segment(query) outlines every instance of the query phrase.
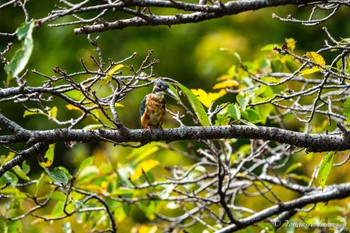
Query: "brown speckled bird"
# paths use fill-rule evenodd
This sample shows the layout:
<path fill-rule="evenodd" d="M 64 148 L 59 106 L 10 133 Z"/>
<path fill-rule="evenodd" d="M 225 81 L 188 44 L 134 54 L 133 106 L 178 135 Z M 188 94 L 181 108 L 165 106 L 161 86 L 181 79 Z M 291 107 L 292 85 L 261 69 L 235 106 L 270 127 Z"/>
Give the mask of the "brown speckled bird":
<path fill-rule="evenodd" d="M 165 105 L 166 103 L 164 94 L 167 94 L 176 99 L 178 97 L 169 89 L 169 85 L 165 82 L 161 80 L 156 80 L 153 88 L 152 93 L 145 96 L 141 104 L 140 110 L 141 122 L 142 127 L 150 129 L 155 128 L 161 128 L 164 120 L 165 112 Z"/>

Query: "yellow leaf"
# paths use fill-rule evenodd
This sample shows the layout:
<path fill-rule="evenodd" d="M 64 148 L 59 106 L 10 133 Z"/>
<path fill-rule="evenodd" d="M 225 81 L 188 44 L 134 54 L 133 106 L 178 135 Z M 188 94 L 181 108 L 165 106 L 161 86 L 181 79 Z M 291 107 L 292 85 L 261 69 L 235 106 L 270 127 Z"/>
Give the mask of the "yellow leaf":
<path fill-rule="evenodd" d="M 54 158 L 54 154 L 55 144 L 50 144 L 48 150 L 46 152 L 44 157 L 45 161 L 41 162 L 39 162 L 40 166 L 45 168 L 50 167 L 53 162 Z"/>
<path fill-rule="evenodd" d="M 222 82 L 218 83 L 213 86 L 213 89 L 221 89 L 237 86 L 239 86 L 239 83 L 235 80 L 229 79 L 231 80 L 226 80 Z"/>
<path fill-rule="evenodd" d="M 224 75 L 222 75 L 217 78 L 218 81 L 229 80 L 227 79 L 232 79 L 232 75 L 226 74 Z"/>
<path fill-rule="evenodd" d="M 315 62 L 320 65 L 324 66 L 326 64 L 324 58 L 319 54 L 315 52 L 311 51 L 312 52 L 307 52 L 306 54 L 309 59 Z"/>
<path fill-rule="evenodd" d="M 56 119 L 57 115 L 57 112 L 58 110 L 56 106 L 55 106 L 51 108 L 48 113 L 49 113 L 49 117 L 54 118 L 52 119 Z"/>
<path fill-rule="evenodd" d="M 134 172 L 130 177 L 131 180 L 134 181 L 141 177 L 143 174 L 144 171 L 145 173 L 149 171 L 156 166 L 160 164 L 159 161 L 150 159 L 142 162 L 138 165 L 134 171 Z"/>
<path fill-rule="evenodd" d="M 67 104 L 66 107 L 68 110 L 82 110 L 80 108 L 71 104 Z"/>
<path fill-rule="evenodd" d="M 106 75 L 103 79 L 103 83 L 109 83 L 111 80 L 113 74 L 125 66 L 122 64 L 118 64 L 116 65 L 110 69 Z"/>
<path fill-rule="evenodd" d="M 119 103 L 115 103 L 115 107 L 124 107 L 124 105 Z"/>
<path fill-rule="evenodd" d="M 315 73 L 321 70 L 321 69 L 320 67 L 314 66 L 314 67 L 303 69 L 300 73 L 300 75 L 306 75 Z"/>
<path fill-rule="evenodd" d="M 287 48 L 288 48 L 293 52 L 295 48 L 296 42 L 293 38 L 288 38 L 287 40 L 286 38 L 286 42 Z"/>
<path fill-rule="evenodd" d="M 158 227 L 157 226 L 153 226 L 149 225 L 151 226 L 145 225 L 138 225 L 140 226 L 133 227 L 132 232 L 145 233 L 156 233 L 158 229 Z"/>
<path fill-rule="evenodd" d="M 226 91 L 222 89 L 219 92 L 213 93 L 210 92 L 208 93 L 201 89 L 191 89 L 192 93 L 199 99 L 202 104 L 208 108 L 209 108 L 212 102 L 225 95 L 226 93 Z"/>

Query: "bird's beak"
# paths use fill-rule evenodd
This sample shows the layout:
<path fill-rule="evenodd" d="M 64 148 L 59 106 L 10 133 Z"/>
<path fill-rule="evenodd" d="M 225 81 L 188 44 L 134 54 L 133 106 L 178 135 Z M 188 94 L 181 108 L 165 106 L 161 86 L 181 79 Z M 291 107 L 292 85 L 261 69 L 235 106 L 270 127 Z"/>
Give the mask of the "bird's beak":
<path fill-rule="evenodd" d="M 178 99 L 177 95 L 172 91 L 170 89 L 166 89 L 165 93 L 171 96 L 172 98 L 177 99 Z"/>

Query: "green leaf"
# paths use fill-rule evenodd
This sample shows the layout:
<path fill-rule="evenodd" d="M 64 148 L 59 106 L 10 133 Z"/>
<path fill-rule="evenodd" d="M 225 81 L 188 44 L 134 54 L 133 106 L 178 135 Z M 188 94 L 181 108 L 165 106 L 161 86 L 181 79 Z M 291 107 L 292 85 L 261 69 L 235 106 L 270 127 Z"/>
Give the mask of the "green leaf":
<path fill-rule="evenodd" d="M 59 191 L 55 191 L 51 192 L 49 196 L 50 196 L 51 199 L 61 201 L 65 201 L 66 197 L 66 195 Z"/>
<path fill-rule="evenodd" d="M 48 175 L 47 177 L 45 174 L 46 173 L 42 173 L 38 180 L 37 179 L 36 188 L 35 196 L 36 196 L 41 188 L 42 187 L 48 183 L 49 181 Z"/>
<path fill-rule="evenodd" d="M 191 90 L 179 83 L 177 83 L 173 85 L 175 85 L 179 87 L 183 92 L 186 96 L 190 103 L 194 111 L 200 122 L 203 126 L 210 126 L 210 122 L 209 121 L 208 116 L 203 106 L 197 97 L 193 94 Z"/>
<path fill-rule="evenodd" d="M 0 232 L 7 233 L 22 233 L 22 222 L 20 220 L 16 221 L 12 221 L 8 220 L 3 217 L 0 217 Z"/>
<path fill-rule="evenodd" d="M 44 156 L 44 161 L 40 162 L 39 161 L 40 166 L 45 167 L 50 167 L 52 165 L 54 158 L 54 154 L 55 144 L 50 144 L 49 147 Z"/>
<path fill-rule="evenodd" d="M 66 184 L 68 184 L 69 180 L 67 174 L 58 168 L 56 166 L 53 171 L 51 171 L 47 168 L 44 167 L 44 169 L 49 176 L 50 178 L 59 183 Z"/>
<path fill-rule="evenodd" d="M 241 113 L 242 117 L 243 117 L 247 120 L 252 123 L 256 123 L 261 122 L 259 113 L 256 110 L 252 109 L 246 109 L 245 111 Z"/>
<path fill-rule="evenodd" d="M 231 49 L 227 48 L 220 48 L 220 51 L 228 52 L 231 56 L 232 54 L 232 63 L 237 66 L 241 64 L 242 62 L 241 58 L 239 54 L 239 53 L 236 52 Z"/>
<path fill-rule="evenodd" d="M 349 122 L 350 120 L 350 98 L 346 99 L 346 100 L 344 104 L 343 110 L 346 116 L 346 121 Z"/>
<path fill-rule="evenodd" d="M 7 74 L 7 84 L 9 84 L 12 79 L 20 74 L 25 68 L 28 62 L 32 52 L 33 48 L 33 40 L 32 36 L 34 25 L 34 21 L 31 22 L 22 24 L 16 31 L 17 36 L 19 40 L 23 40 L 22 43 L 21 47 L 17 50 L 9 63 L 5 66 L 5 70 Z"/>
<path fill-rule="evenodd" d="M 18 182 L 18 177 L 13 173 L 9 171 L 5 172 L 1 178 L 3 180 L 2 183 L 10 183 L 12 185 L 16 185 Z"/>
<path fill-rule="evenodd" d="M 241 95 L 242 94 L 240 94 L 236 96 L 236 99 L 240 106 L 241 110 L 241 111 L 245 111 L 246 109 L 246 107 L 249 101 L 249 97 Z"/>
<path fill-rule="evenodd" d="M 266 124 L 267 119 L 268 117 L 274 109 L 274 106 L 271 104 L 265 104 L 263 105 L 259 105 L 254 107 L 257 111 L 260 117 L 261 122 L 262 124 Z"/>
<path fill-rule="evenodd" d="M 240 120 L 241 118 L 241 113 L 240 108 L 236 105 L 238 104 L 231 104 L 227 106 L 227 111 L 230 116 L 234 119 L 236 120 Z"/>
<path fill-rule="evenodd" d="M 101 124 L 91 124 L 86 126 L 82 129 L 85 130 L 93 130 L 98 129 L 103 127 L 103 125 Z"/>
<path fill-rule="evenodd" d="M 26 174 L 24 170 L 21 170 L 23 169 L 19 166 L 17 165 L 13 167 L 13 171 L 15 172 L 17 176 L 24 180 L 29 181 L 30 179 Z"/>
<path fill-rule="evenodd" d="M 79 168 L 79 171 L 82 171 L 83 170 L 87 167 L 92 165 L 94 160 L 94 157 L 87 157 L 87 158 L 83 160 Z"/>
<path fill-rule="evenodd" d="M 333 159 L 335 154 L 335 152 L 328 152 L 322 159 L 320 163 L 316 178 L 316 179 L 323 189 L 325 187 L 327 179 L 328 179 L 333 163 Z"/>

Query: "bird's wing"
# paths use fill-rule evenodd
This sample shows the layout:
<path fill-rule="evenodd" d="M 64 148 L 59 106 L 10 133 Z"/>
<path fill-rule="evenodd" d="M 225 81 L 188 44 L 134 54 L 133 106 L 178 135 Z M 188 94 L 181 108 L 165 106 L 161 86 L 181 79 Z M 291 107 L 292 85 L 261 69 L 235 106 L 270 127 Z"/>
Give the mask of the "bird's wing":
<path fill-rule="evenodd" d="M 145 107 L 146 103 L 146 100 L 148 95 L 146 95 L 142 101 L 141 103 L 140 110 L 140 116 L 141 118 L 143 114 L 144 114 L 146 106 Z"/>

